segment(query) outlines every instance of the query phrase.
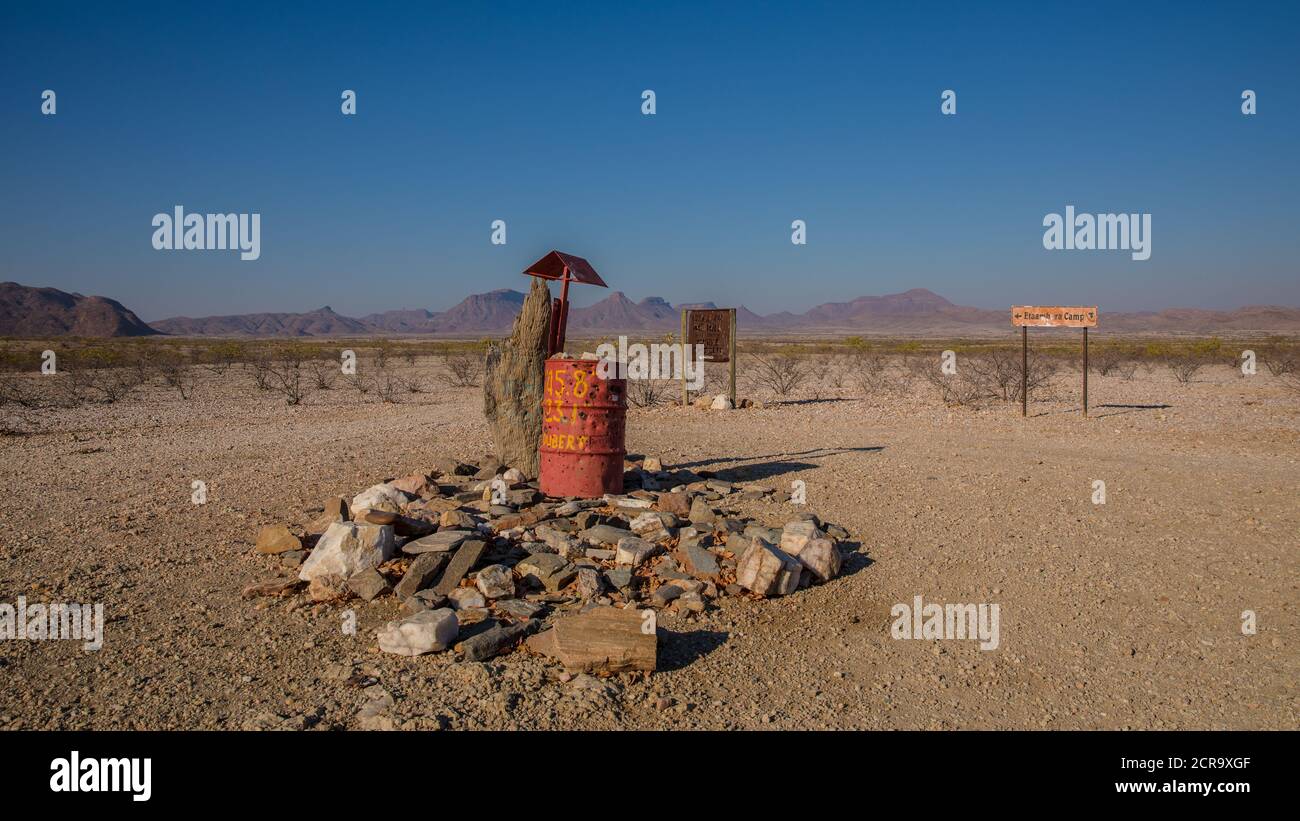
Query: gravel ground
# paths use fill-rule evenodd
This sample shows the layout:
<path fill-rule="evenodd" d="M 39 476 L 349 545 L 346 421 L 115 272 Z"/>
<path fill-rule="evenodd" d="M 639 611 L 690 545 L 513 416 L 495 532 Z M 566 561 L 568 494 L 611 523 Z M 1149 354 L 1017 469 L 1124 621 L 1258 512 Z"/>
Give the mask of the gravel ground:
<path fill-rule="evenodd" d="M 289 610 L 285 600 L 241 600 L 241 587 L 277 574 L 276 560 L 252 552 L 259 526 L 306 524 L 324 500 L 423 469 L 438 455 L 475 461 L 491 448 L 476 389 L 442 389 L 386 405 L 341 389 L 315 394 L 300 408 L 252 390 L 242 374 L 207 375 L 190 402 L 158 386 L 119 403 L 51 413 L 38 434 L 0 439 L 0 602 L 103 602 L 107 621 L 103 650 L 88 653 L 75 641 L 0 641 L 0 728 L 358 728 L 369 711 L 408 729 L 837 728 L 1296 728 L 1297 572 L 1300 561 L 1300 402 L 1265 374 L 1243 379 L 1218 366 L 1182 386 L 1166 371 L 1091 380 L 1093 417 L 1080 418 L 1071 376 L 1022 420 L 1015 405 L 947 409 L 922 385 L 907 397 L 864 400 L 850 391 L 824 391 L 818 398 L 729 412 L 665 407 L 630 412 L 628 450 L 786 490 L 795 478 L 806 482 L 808 506 L 752 501 L 745 513 L 776 526 L 805 509 L 848 529 L 857 548 L 842 577 L 784 598 L 764 602 L 730 599 L 698 617 L 661 614 L 660 671 L 646 678 L 562 679 L 557 665 L 519 651 L 484 664 L 456 663 L 448 653 L 408 659 L 379 653 L 373 631 L 399 611 L 393 598 Z M 894 640 L 890 608 L 920 595 L 928 603 L 988 603 L 1000 606 L 1000 645 L 989 651 L 968 640 Z M 207 504 L 190 503 L 193 480 L 208 484 Z M 1242 634 L 1244 610 L 1256 612 L 1258 633 Z M 356 612 L 356 636 L 340 629 L 347 608 Z M 1106 504 L 1091 502 L 1097 478 L 1106 482 Z"/>

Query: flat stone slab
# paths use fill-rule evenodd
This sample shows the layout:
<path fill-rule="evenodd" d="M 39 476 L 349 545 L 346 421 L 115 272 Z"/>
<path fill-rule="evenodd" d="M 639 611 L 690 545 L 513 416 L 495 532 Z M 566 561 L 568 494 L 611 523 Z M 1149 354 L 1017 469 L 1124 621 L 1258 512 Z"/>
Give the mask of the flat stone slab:
<path fill-rule="evenodd" d="M 465 530 L 445 530 L 405 543 L 400 550 L 405 554 L 414 555 L 430 552 L 447 552 L 456 549 L 467 539 L 475 535 L 473 532 Z"/>
<path fill-rule="evenodd" d="M 635 537 L 634 532 L 604 524 L 590 527 L 580 532 L 580 537 L 589 543 L 615 545 L 623 538 Z"/>
<path fill-rule="evenodd" d="M 462 579 L 470 572 L 486 550 L 488 544 L 481 540 L 472 540 L 463 542 L 451 559 L 438 581 L 432 588 L 436 594 L 445 596 L 458 587 Z"/>

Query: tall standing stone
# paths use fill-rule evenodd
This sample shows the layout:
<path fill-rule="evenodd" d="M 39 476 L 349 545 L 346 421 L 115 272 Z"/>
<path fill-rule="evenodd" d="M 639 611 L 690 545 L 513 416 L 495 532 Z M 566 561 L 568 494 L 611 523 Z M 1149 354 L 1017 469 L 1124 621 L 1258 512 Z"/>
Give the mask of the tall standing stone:
<path fill-rule="evenodd" d="M 499 345 L 493 344 L 487 355 L 484 383 L 484 412 L 491 429 L 497 456 L 503 464 L 519 470 L 529 477 L 537 477 L 539 469 L 539 454 L 543 414 L 544 365 L 547 355 L 547 339 L 551 314 L 551 297 L 544 280 L 533 277 L 532 286 L 514 323 L 511 336 Z"/>

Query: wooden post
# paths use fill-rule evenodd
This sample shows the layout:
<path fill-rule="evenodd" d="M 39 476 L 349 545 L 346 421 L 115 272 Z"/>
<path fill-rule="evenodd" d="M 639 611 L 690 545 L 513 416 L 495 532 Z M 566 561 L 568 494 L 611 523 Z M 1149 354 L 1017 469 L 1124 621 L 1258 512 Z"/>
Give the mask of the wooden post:
<path fill-rule="evenodd" d="M 1083 327 L 1083 380 L 1082 384 L 1083 404 L 1083 413 L 1084 417 L 1088 417 L 1088 371 L 1089 367 L 1088 346 L 1088 326 Z"/>
<path fill-rule="evenodd" d="M 681 320 L 681 335 L 680 339 L 681 351 L 681 373 L 682 407 L 688 406 L 688 394 L 686 376 L 686 357 L 690 355 L 687 343 L 687 309 L 682 309 Z M 696 367 L 702 367 L 702 363 L 696 363 Z"/>
<path fill-rule="evenodd" d="M 1027 351 L 1028 350 L 1027 341 L 1027 326 L 1022 326 L 1022 417 L 1027 416 L 1028 376 Z"/>
<path fill-rule="evenodd" d="M 735 408 L 737 400 L 736 391 L 736 309 L 732 308 L 729 313 L 730 317 L 729 346 L 729 395 L 732 407 Z"/>

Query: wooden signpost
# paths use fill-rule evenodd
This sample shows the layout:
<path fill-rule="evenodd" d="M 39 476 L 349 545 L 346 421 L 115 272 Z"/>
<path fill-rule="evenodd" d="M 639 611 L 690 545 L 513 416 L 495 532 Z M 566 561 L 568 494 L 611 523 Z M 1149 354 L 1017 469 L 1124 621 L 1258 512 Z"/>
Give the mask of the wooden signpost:
<path fill-rule="evenodd" d="M 711 362 L 725 362 L 729 364 L 729 396 L 733 409 L 736 404 L 736 372 L 735 368 L 736 352 L 736 309 L 683 309 L 681 322 L 683 347 L 682 390 L 682 405 L 686 405 L 688 401 L 684 362 L 688 351 L 694 352 L 696 344 L 703 345 L 703 360 Z M 698 362 L 696 367 L 703 367 L 703 362 Z"/>
<path fill-rule="evenodd" d="M 1088 416 L 1088 328 L 1098 326 L 1098 306 L 1011 306 L 1012 325 L 1022 329 L 1022 416 L 1027 416 L 1028 390 L 1028 327 L 1079 327 L 1083 329 L 1083 375 L 1082 388 L 1084 417 Z"/>

